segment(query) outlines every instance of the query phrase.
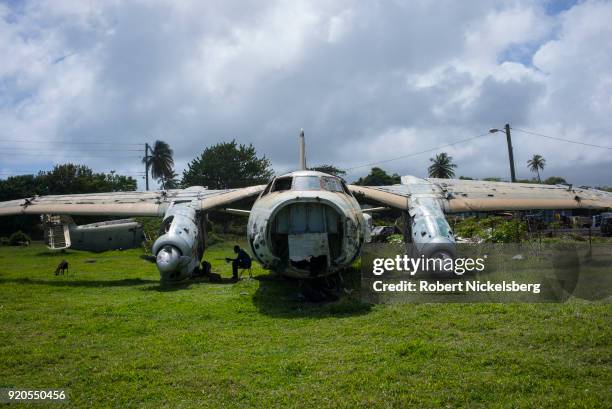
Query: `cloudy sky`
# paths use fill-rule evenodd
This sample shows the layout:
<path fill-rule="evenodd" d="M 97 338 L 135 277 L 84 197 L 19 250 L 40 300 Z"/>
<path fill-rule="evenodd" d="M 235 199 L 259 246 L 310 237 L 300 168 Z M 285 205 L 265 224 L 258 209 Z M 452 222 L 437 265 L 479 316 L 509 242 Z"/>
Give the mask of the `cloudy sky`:
<path fill-rule="evenodd" d="M 562 142 L 519 131 L 523 130 L 610 148 L 612 141 L 612 1 L 441 1 L 180 1 L 81 1 L 1 1 L 0 7 L 0 177 L 51 168 L 54 163 L 84 163 L 99 171 L 142 172 L 139 157 L 143 143 L 161 139 L 171 143 L 179 171 L 208 145 L 233 139 L 253 145 L 271 160 L 276 173 L 296 168 L 298 129 L 305 128 L 309 165 L 329 163 L 349 170 L 349 182 L 369 171 L 368 164 L 399 158 L 379 164 L 388 171 L 425 177 L 430 156 L 443 150 L 449 153 L 458 165 L 457 175 L 510 177 L 504 134 L 490 134 L 426 153 L 414 154 L 482 134 L 511 123 L 518 177 L 530 177 L 525 161 L 535 153 L 543 155 L 548 162 L 543 176 L 559 175 L 576 184 L 612 184 L 612 150 Z"/>

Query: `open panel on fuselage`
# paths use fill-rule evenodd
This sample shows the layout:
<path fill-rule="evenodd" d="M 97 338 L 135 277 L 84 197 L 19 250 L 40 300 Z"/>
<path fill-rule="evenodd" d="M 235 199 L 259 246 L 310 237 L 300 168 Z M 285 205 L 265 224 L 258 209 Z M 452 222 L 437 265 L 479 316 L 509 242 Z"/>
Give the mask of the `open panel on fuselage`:
<path fill-rule="evenodd" d="M 327 270 L 333 260 L 341 255 L 343 232 L 342 220 L 337 211 L 327 205 L 319 203 L 294 203 L 283 208 L 277 213 L 271 226 L 272 252 L 293 268 L 308 271 L 313 275 L 317 275 Z"/>

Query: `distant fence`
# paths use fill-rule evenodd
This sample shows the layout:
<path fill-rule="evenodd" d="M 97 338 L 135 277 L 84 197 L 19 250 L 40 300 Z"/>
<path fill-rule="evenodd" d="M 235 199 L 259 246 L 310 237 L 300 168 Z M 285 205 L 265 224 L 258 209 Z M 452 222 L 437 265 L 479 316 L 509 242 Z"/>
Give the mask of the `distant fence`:
<path fill-rule="evenodd" d="M 538 234 L 544 236 L 550 236 L 554 237 L 559 235 L 570 234 L 578 235 L 586 237 L 593 236 L 602 236 L 600 228 L 547 228 L 545 229 L 537 230 L 533 230 L 529 232 L 532 236 L 537 236 Z"/>

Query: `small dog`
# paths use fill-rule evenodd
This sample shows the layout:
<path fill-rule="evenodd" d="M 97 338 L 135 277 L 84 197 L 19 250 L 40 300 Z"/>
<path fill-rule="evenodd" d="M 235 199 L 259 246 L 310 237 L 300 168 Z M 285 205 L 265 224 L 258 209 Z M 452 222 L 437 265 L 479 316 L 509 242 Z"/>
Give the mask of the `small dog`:
<path fill-rule="evenodd" d="M 65 271 L 67 274 L 68 270 L 68 263 L 66 260 L 62 260 L 57 267 L 55 271 L 55 274 L 56 276 L 60 274 L 64 275 Z"/>

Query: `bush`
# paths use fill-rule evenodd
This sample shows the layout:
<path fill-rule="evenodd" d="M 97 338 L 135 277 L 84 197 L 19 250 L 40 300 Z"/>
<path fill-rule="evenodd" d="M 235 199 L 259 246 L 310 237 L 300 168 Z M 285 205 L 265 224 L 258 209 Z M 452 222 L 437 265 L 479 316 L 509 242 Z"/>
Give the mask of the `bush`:
<path fill-rule="evenodd" d="M 454 227 L 454 231 L 456 235 L 465 238 L 485 238 L 487 235 L 485 231 L 485 226 L 483 226 L 481 220 L 474 217 L 470 217 L 456 223 Z"/>
<path fill-rule="evenodd" d="M 9 237 L 9 244 L 12 246 L 17 246 L 25 244 L 28 245 L 30 244 L 31 240 L 29 236 L 21 231 L 18 231 L 14 233 Z"/>
<path fill-rule="evenodd" d="M 9 245 L 9 238 L 5 237 L 0 237 L 0 246 L 4 246 Z"/>
<path fill-rule="evenodd" d="M 499 243 L 516 243 L 524 239 L 526 232 L 526 228 L 525 223 L 519 220 L 506 220 L 503 218 L 490 216 L 485 218 L 475 218 L 473 217 L 467 218 L 455 224 L 455 231 L 456 235 L 466 238 L 478 238 L 486 242 Z"/>
<path fill-rule="evenodd" d="M 224 214 L 220 214 L 215 217 L 211 217 L 209 221 L 211 228 L 207 231 L 221 235 L 231 235 L 244 236 L 246 231 L 247 223 L 248 219 L 244 217 Z"/>
<path fill-rule="evenodd" d="M 386 240 L 387 243 L 396 244 L 403 244 L 404 242 L 404 238 L 402 234 L 394 234 L 389 236 L 388 236 Z"/>
<path fill-rule="evenodd" d="M 224 238 L 222 237 L 217 233 L 213 231 L 209 231 L 207 234 L 207 240 L 206 244 L 207 248 L 208 246 L 223 242 Z"/>
<path fill-rule="evenodd" d="M 492 243 L 518 243 L 522 241 L 526 232 L 526 228 L 524 223 L 519 220 L 510 220 L 508 221 L 503 221 L 496 226 L 492 231 L 491 238 Z"/>
<path fill-rule="evenodd" d="M 158 217 L 134 217 L 133 219 L 137 222 L 141 223 L 143 227 L 143 231 L 147 236 L 153 243 L 158 237 L 161 224 L 162 218 Z"/>

